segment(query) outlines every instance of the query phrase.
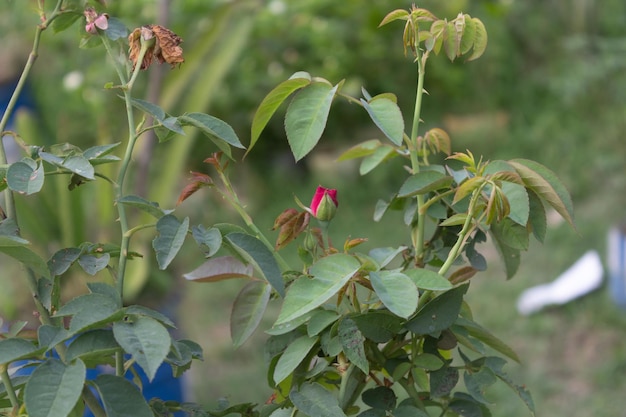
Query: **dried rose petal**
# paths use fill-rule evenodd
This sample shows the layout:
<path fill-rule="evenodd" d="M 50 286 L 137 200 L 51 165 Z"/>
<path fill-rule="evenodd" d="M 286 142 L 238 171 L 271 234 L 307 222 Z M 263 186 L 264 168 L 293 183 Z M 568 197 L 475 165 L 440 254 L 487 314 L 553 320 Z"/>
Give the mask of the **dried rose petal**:
<path fill-rule="evenodd" d="M 135 29 L 129 36 L 129 58 L 135 67 L 141 48 L 141 42 L 142 38 L 145 40 L 156 38 L 154 45 L 148 48 L 140 67 L 143 70 L 149 67 L 155 58 L 161 63 L 166 62 L 173 66 L 184 62 L 183 51 L 179 45 L 183 40 L 170 30 L 158 25 L 149 25 Z"/>
<path fill-rule="evenodd" d="M 177 64 L 182 64 L 184 61 L 182 48 L 179 46 L 183 40 L 177 35 L 168 29 L 158 25 L 152 25 L 151 28 L 157 39 L 157 45 L 155 49 L 155 54 L 161 63 L 165 62 L 169 63 L 173 68 Z"/>

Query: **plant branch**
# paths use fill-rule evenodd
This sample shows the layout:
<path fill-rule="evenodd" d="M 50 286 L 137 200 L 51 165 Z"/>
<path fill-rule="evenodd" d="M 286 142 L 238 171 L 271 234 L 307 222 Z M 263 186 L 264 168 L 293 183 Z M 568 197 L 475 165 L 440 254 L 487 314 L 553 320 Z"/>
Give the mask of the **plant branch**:
<path fill-rule="evenodd" d="M 12 407 L 16 410 L 19 406 L 19 401 L 16 395 L 16 393 L 11 381 L 7 368 L 8 365 L 4 364 L 6 365 L 2 365 L 2 369 L 0 373 L 0 379 L 4 386 L 6 392 L 8 396 Z"/>
<path fill-rule="evenodd" d="M 217 186 L 218 191 L 223 195 L 240 216 L 246 225 L 265 246 L 270 250 L 277 261 L 280 267 L 283 272 L 291 270 L 288 264 L 284 259 L 275 249 L 273 245 L 269 241 L 256 225 L 241 203 L 228 178 L 221 167 L 217 167 L 217 171 L 223 184 L 227 191 L 220 190 Z"/>
<path fill-rule="evenodd" d="M 448 255 L 445 262 L 438 271 L 439 275 L 444 276 L 452 265 L 453 263 L 459 255 L 463 245 L 466 240 L 466 236 L 472 227 L 472 219 L 474 218 L 476 206 L 482 191 L 483 185 L 474 191 L 471 198 L 466 219 L 455 243 Z"/>
<path fill-rule="evenodd" d="M 425 65 L 427 55 L 421 56 L 417 48 L 418 80 L 416 94 L 415 106 L 410 141 L 410 149 L 409 147 L 412 169 L 412 174 L 416 174 L 420 171 L 418 156 L 418 132 L 420 120 L 421 108 L 423 93 L 424 89 Z M 416 197 L 417 201 L 417 226 L 413 228 L 412 235 L 412 242 L 415 249 L 415 263 L 420 266 L 423 262 L 424 250 L 425 214 L 421 209 L 424 204 L 424 196 L 420 194 Z"/>
<path fill-rule="evenodd" d="M 40 25 L 36 27 L 32 48 L 14 91 L 8 103 L 5 111 L 0 121 L 0 139 L 14 110 L 17 102 L 22 92 L 35 62 L 38 56 L 39 47 L 42 33 L 49 25 L 59 15 L 63 0 L 58 0 L 54 9 L 50 16 Z M 14 197 L 11 190 L 7 188 L 5 191 L 5 209 L 7 217 L 13 219 L 17 223 Z M 0 165 L 8 164 L 5 150 L 0 140 Z"/>

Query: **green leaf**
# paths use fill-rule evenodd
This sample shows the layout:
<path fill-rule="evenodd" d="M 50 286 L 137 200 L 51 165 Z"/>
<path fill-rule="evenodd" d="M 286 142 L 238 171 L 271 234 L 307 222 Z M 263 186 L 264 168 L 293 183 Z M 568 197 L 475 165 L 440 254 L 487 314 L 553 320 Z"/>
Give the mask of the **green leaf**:
<path fill-rule="evenodd" d="M 292 390 L 288 396 L 296 408 L 309 417 L 346 417 L 346 415 L 339 406 L 337 398 L 322 386 L 316 383 L 305 383 L 300 386 L 298 390 Z"/>
<path fill-rule="evenodd" d="M 369 253 L 369 256 L 374 259 L 377 264 L 378 264 L 379 268 L 383 268 L 387 266 L 393 259 L 408 248 L 405 246 L 401 246 L 397 248 L 389 247 L 372 249 Z"/>
<path fill-rule="evenodd" d="M 450 402 L 449 408 L 460 415 L 464 417 L 491 417 L 491 413 L 488 408 L 484 405 L 479 403 L 472 397 L 466 394 L 460 393 L 455 393 L 455 397 Z"/>
<path fill-rule="evenodd" d="M 155 237 L 152 244 L 156 254 L 157 261 L 161 270 L 163 270 L 169 265 L 183 245 L 189 226 L 189 219 L 187 216 L 182 223 L 173 215 L 169 214 L 160 218 L 156 225 L 156 229 L 160 236 Z"/>
<path fill-rule="evenodd" d="M 272 252 L 257 238 L 245 233 L 231 233 L 226 236 L 226 240 L 230 243 L 240 256 L 253 265 L 263 278 L 268 281 L 281 297 L 284 297 L 285 292 L 284 283 L 280 269 L 276 260 Z"/>
<path fill-rule="evenodd" d="M 360 264 L 354 257 L 344 254 L 335 254 L 323 258 L 316 262 L 310 269 L 311 278 L 307 277 L 301 277 L 292 284 L 286 296 L 280 313 L 275 325 L 288 322 L 303 315 L 324 303 L 339 291 L 360 268 Z"/>
<path fill-rule="evenodd" d="M 392 415 L 395 417 L 429 417 L 429 415 L 424 411 L 418 408 L 411 405 L 404 404 L 402 403 L 399 407 L 393 410 Z M 463 417 L 468 417 L 467 415 Z"/>
<path fill-rule="evenodd" d="M 359 329 L 366 338 L 371 340 L 376 343 L 385 343 L 392 339 L 397 334 L 402 331 L 402 319 L 399 317 L 385 310 L 372 310 L 365 313 L 352 316 L 350 317 L 357 325 Z"/>
<path fill-rule="evenodd" d="M 128 30 L 121 20 L 114 17 L 108 17 L 108 26 L 106 30 L 105 29 L 105 34 L 110 40 L 115 41 L 119 39 L 128 37 Z"/>
<path fill-rule="evenodd" d="M 342 349 L 349 361 L 362 370 L 364 374 L 369 374 L 369 363 L 365 353 L 365 349 L 364 344 L 366 339 L 365 338 L 359 329 L 355 321 L 348 317 L 347 317 L 339 321 L 338 330 L 338 336 L 342 346 Z"/>
<path fill-rule="evenodd" d="M 214 142 L 218 147 L 222 143 L 226 143 L 237 148 L 246 149 L 241 143 L 237 135 L 231 126 L 225 122 L 213 116 L 202 113 L 187 113 L 178 117 L 178 121 L 183 125 L 191 125 L 197 128 Z"/>
<path fill-rule="evenodd" d="M 448 328 L 457 320 L 461 307 L 463 301 L 463 297 L 468 288 L 468 284 L 466 284 L 447 291 L 430 301 L 416 313 L 416 315 L 405 324 L 405 327 L 414 333 L 419 334 L 427 334 L 437 338 L 443 330 Z"/>
<path fill-rule="evenodd" d="M 492 224 L 491 229 L 492 235 L 502 244 L 517 250 L 528 250 L 529 241 L 528 230 L 523 226 L 514 222 L 511 218 L 504 218 L 501 222 Z"/>
<path fill-rule="evenodd" d="M 235 347 L 239 347 L 251 336 L 258 326 L 266 309 L 271 293 L 271 286 L 264 282 L 260 281 L 252 281 L 242 288 L 234 301 L 232 309 L 230 323 L 231 337 Z"/>
<path fill-rule="evenodd" d="M 379 25 L 379 27 L 380 27 L 398 19 L 403 20 L 408 20 L 409 16 L 409 12 L 407 10 L 403 9 L 395 9 L 387 14 L 383 19 Z"/>
<path fill-rule="evenodd" d="M 466 318 L 459 317 L 456 323 L 457 326 L 460 326 L 465 328 L 471 336 L 479 340 L 499 352 L 519 363 L 520 363 L 520 359 L 514 350 L 483 327 L 476 323 Z"/>
<path fill-rule="evenodd" d="M 107 323 L 121 316 L 121 312 L 117 301 L 107 295 L 96 293 L 91 293 L 76 297 L 61 307 L 55 315 L 55 317 L 72 316 L 69 329 L 73 334 L 98 325 L 102 323 Z"/>
<path fill-rule="evenodd" d="M 71 333 L 63 327 L 59 327 L 50 325 L 43 324 L 37 329 L 37 333 L 40 347 L 46 347 L 48 351 L 71 337 Z"/>
<path fill-rule="evenodd" d="M 52 23 L 52 29 L 54 33 L 58 33 L 71 27 L 83 14 L 68 10 L 63 13 L 56 16 Z"/>
<path fill-rule="evenodd" d="M 315 311 L 308 321 L 307 326 L 307 334 L 311 337 L 318 335 L 322 331 L 331 324 L 337 321 L 340 317 L 335 311 L 326 310 L 320 309 L 322 310 Z"/>
<path fill-rule="evenodd" d="M 415 356 L 413 362 L 412 362 L 414 366 L 431 371 L 439 370 L 444 364 L 443 360 L 439 356 L 432 354 L 427 353 L 423 353 Z"/>
<path fill-rule="evenodd" d="M 472 22 L 474 23 L 474 33 L 473 52 L 467 60 L 470 61 L 474 60 L 480 57 L 484 52 L 487 46 L 488 41 L 488 37 L 486 29 L 483 23 L 477 18 L 472 18 Z"/>
<path fill-rule="evenodd" d="M 527 187 L 537 194 L 537 196 L 554 208 L 569 224 L 573 226 L 573 204 L 569 193 L 563 184 L 553 172 L 544 166 L 536 162 L 524 159 L 515 159 L 508 162 L 515 168 Z"/>
<path fill-rule="evenodd" d="M 206 247 L 205 256 L 210 257 L 214 255 L 221 247 L 222 243 L 222 236 L 219 230 L 214 227 L 207 229 L 202 225 L 192 226 L 192 235 L 197 244 L 202 247 Z"/>
<path fill-rule="evenodd" d="M 274 324 L 269 330 L 266 330 L 266 333 L 272 335 L 280 335 L 288 333 L 308 322 L 311 317 L 314 313 L 313 311 L 309 311 L 309 312 L 305 314 L 287 322 L 278 324 Z"/>
<path fill-rule="evenodd" d="M 148 317 L 141 317 L 131 322 L 117 322 L 113 324 L 113 333 L 116 340 L 119 344 L 126 352 L 130 353 L 132 357 L 143 370 L 151 381 L 170 350 L 171 342 L 171 338 L 167 330 L 160 322 Z"/>
<path fill-rule="evenodd" d="M 16 236 L 0 235 L 0 253 L 3 253 L 17 260 L 22 263 L 27 267 L 31 269 L 37 274 L 46 278 L 50 278 L 50 272 L 47 264 L 41 257 L 26 246 L 29 242 Z"/>
<path fill-rule="evenodd" d="M 69 415 L 80 397 L 85 380 L 86 368 L 82 361 L 77 360 L 72 364 L 67 365 L 57 359 L 51 358 L 37 367 L 33 372 L 28 381 L 24 390 L 24 403 L 29 416 L 34 417 L 65 417 Z"/>
<path fill-rule="evenodd" d="M 298 161 L 308 154 L 315 146 L 318 143 L 325 128 L 328 116 L 333 99 L 339 85 L 332 87 L 324 82 L 315 82 L 302 89 L 297 93 L 288 107 L 285 119 L 285 128 L 289 144 L 293 155 L 296 161 Z"/>
<path fill-rule="evenodd" d="M 418 290 L 413 281 L 407 276 L 398 272 L 382 271 L 378 273 L 376 272 L 370 272 L 370 281 L 375 292 L 386 307 L 393 313 L 403 318 L 407 318 L 414 313 L 417 307 L 418 299 Z"/>
<path fill-rule="evenodd" d="M 382 144 L 378 139 L 372 139 L 363 142 L 350 148 L 341 154 L 337 159 L 337 161 L 342 161 L 349 160 L 357 158 L 362 158 L 370 155 L 374 153 Z"/>
<path fill-rule="evenodd" d="M 88 160 L 84 156 L 80 155 L 73 155 L 69 156 L 63 160 L 62 167 L 78 175 L 87 179 L 94 180 L 95 178 L 94 176 L 95 172 L 94 168 Z"/>
<path fill-rule="evenodd" d="M 85 254 L 80 256 L 78 260 L 79 264 L 86 273 L 93 276 L 100 271 L 107 267 L 110 260 L 110 254 L 105 253 L 100 256 L 96 256 L 89 254 Z"/>
<path fill-rule="evenodd" d="M 39 350 L 34 344 L 24 339 L 18 338 L 9 338 L 0 340 L 0 365 L 5 365 L 17 360 L 34 356 L 33 354 Z"/>
<path fill-rule="evenodd" d="M 425 170 L 413 175 L 406 180 L 401 187 L 398 193 L 398 197 L 409 197 L 417 195 L 421 195 L 426 193 L 448 187 L 453 183 L 453 177 L 449 176 L 437 171 L 431 170 Z"/>
<path fill-rule="evenodd" d="M 516 223 L 525 227 L 528 222 L 530 212 L 529 197 L 525 187 L 521 185 L 510 182 L 503 182 L 501 188 L 509 203 L 510 207 L 510 212 L 508 217 Z"/>
<path fill-rule="evenodd" d="M 513 277 L 519 268 L 521 260 L 520 250 L 511 247 L 505 244 L 499 239 L 499 234 L 495 233 L 493 228 L 491 228 L 490 233 L 493 239 L 492 240 L 494 245 L 498 251 L 503 262 L 507 279 L 509 279 Z"/>
<path fill-rule="evenodd" d="M 131 316 L 149 317 L 158 321 L 166 326 L 173 328 L 177 328 L 175 324 L 169 317 L 158 311 L 152 309 L 141 305 L 132 305 L 124 308 L 124 314 Z"/>
<path fill-rule="evenodd" d="M 483 396 L 486 389 L 497 381 L 495 374 L 488 368 L 482 368 L 476 372 L 468 372 L 467 369 L 464 373 L 464 382 L 469 394 L 476 400 L 481 403 L 487 405 L 492 404 Z"/>
<path fill-rule="evenodd" d="M 61 275 L 66 272 L 69 268 L 79 257 L 82 251 L 78 248 L 65 248 L 58 251 L 48 260 L 47 265 L 52 275 L 55 276 Z"/>
<path fill-rule="evenodd" d="M 385 95 L 380 95 L 374 97 L 368 101 L 361 99 L 362 104 L 372 120 L 388 139 L 398 147 L 402 144 L 404 133 L 404 122 L 402 114 L 395 100 Z"/>
<path fill-rule="evenodd" d="M 279 359 L 274 370 L 273 377 L 274 382 L 278 384 L 287 378 L 301 363 L 304 360 L 318 340 L 318 337 L 311 337 L 304 335 L 290 343 Z"/>
<path fill-rule="evenodd" d="M 449 60 L 452 61 L 459 55 L 460 51 L 460 37 L 458 33 L 454 22 L 450 22 L 446 24 L 445 32 L 445 36 L 444 45 L 446 54 Z"/>
<path fill-rule="evenodd" d="M 101 374 L 94 380 L 94 384 L 102 400 L 107 417 L 154 417 L 152 411 L 137 386 L 122 377 L 106 374 Z"/>
<path fill-rule="evenodd" d="M 462 19 L 464 24 L 463 29 L 460 47 L 460 54 L 463 55 L 469 52 L 474 44 L 475 37 L 476 31 L 476 23 L 468 14 L 464 14 Z"/>
<path fill-rule="evenodd" d="M 265 96 L 255 113 L 252 121 L 251 132 L 251 138 L 247 153 L 249 152 L 256 143 L 265 127 L 280 105 L 294 92 L 310 84 L 311 80 L 310 75 L 306 74 L 302 74 L 296 78 L 293 77 L 281 83 L 277 86 Z"/>
<path fill-rule="evenodd" d="M 437 398 L 449 395 L 459 381 L 459 371 L 455 368 L 446 366 L 430 373 L 430 391 L 431 397 Z"/>
<path fill-rule="evenodd" d="M 502 369 L 507 362 L 501 358 L 495 357 L 487 357 L 484 364 L 495 373 L 497 377 L 508 385 L 512 389 L 513 389 L 522 400 L 534 416 L 535 410 L 534 402 L 530 393 L 524 386 L 520 386 L 514 383 Z"/>
<path fill-rule="evenodd" d="M 97 357 L 101 355 L 110 355 L 120 348 L 115 339 L 111 330 L 107 329 L 98 329 L 86 332 L 79 335 L 73 340 L 68 347 L 66 354 L 66 359 L 69 361 L 79 358 L 85 360 L 90 357 Z"/>
<path fill-rule="evenodd" d="M 377 166 L 393 157 L 397 156 L 397 154 L 392 146 L 388 145 L 382 145 L 375 150 L 372 154 L 366 157 L 362 160 L 360 165 L 359 170 L 360 175 L 364 175 L 368 173 L 377 167 Z"/>
<path fill-rule="evenodd" d="M 174 210 L 165 210 L 159 207 L 159 204 L 156 202 L 151 202 L 139 196 L 133 195 L 127 195 L 117 200 L 117 204 L 122 204 L 129 207 L 134 207 L 158 219 L 162 218 L 165 214 L 169 214 Z"/>
<path fill-rule="evenodd" d="M 435 291 L 444 291 L 452 288 L 452 284 L 446 279 L 434 271 L 422 268 L 418 268 L 414 269 L 404 270 L 404 274 L 413 280 L 414 284 L 420 289 Z"/>
<path fill-rule="evenodd" d="M 234 257 L 228 256 L 211 258 L 191 272 L 184 274 L 184 278 L 191 281 L 200 282 L 215 282 L 228 279 L 239 278 L 252 278 L 253 274 L 253 269 L 251 265 L 246 265 Z"/>
<path fill-rule="evenodd" d="M 119 160 L 119 158 L 113 155 L 109 155 L 116 147 L 120 145 L 121 142 L 117 142 L 111 144 L 94 146 L 89 148 L 83 152 L 83 156 L 87 159 L 93 164 L 95 159 L 96 161 L 105 157 L 114 158 L 110 160 Z"/>
<path fill-rule="evenodd" d="M 6 174 L 6 179 L 8 187 L 12 190 L 21 194 L 30 195 L 39 192 L 43 186 L 45 174 L 44 173 L 43 164 L 38 164 L 33 160 L 29 158 L 23 158 L 23 159 L 10 165 Z"/>
<path fill-rule="evenodd" d="M 161 122 L 165 119 L 166 115 L 165 111 L 159 106 L 144 100 L 135 98 L 131 98 L 131 102 L 132 106 L 152 116 L 156 121 Z"/>
<path fill-rule="evenodd" d="M 540 242 L 544 241 L 547 230 L 547 220 L 545 208 L 540 199 L 533 191 L 529 191 L 528 195 L 529 199 L 529 215 L 528 224 L 536 239 Z"/>
<path fill-rule="evenodd" d="M 390 410 L 396 407 L 397 398 L 394 392 L 391 388 L 384 386 L 380 386 L 368 389 L 363 392 L 362 397 L 363 402 L 367 405 L 375 409 L 384 410 Z"/>

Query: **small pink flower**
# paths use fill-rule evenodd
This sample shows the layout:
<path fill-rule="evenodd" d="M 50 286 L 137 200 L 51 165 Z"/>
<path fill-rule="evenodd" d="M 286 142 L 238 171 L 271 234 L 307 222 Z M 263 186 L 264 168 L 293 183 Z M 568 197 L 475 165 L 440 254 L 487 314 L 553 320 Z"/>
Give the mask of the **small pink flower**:
<path fill-rule="evenodd" d="M 85 9 L 84 14 L 86 21 L 85 29 L 88 33 L 93 34 L 98 34 L 98 29 L 102 30 L 106 30 L 108 27 L 108 14 L 104 13 L 99 15 L 93 8 L 89 7 Z"/>
<path fill-rule="evenodd" d="M 334 216 L 338 206 L 337 193 L 337 189 L 330 189 L 320 186 L 318 186 L 313 197 L 310 207 L 311 213 L 318 219 L 324 221 L 330 221 Z"/>

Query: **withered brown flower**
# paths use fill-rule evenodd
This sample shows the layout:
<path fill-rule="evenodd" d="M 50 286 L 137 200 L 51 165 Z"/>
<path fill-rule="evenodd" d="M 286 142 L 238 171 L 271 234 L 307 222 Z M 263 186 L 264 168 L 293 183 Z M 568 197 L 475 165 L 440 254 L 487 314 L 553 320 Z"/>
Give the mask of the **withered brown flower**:
<path fill-rule="evenodd" d="M 154 42 L 147 50 L 141 63 L 140 69 L 144 70 L 148 68 L 155 58 L 161 63 L 166 62 L 173 67 L 184 62 L 183 51 L 179 45 L 184 41 L 177 35 L 168 29 L 158 25 L 146 25 L 132 31 L 128 38 L 129 42 L 129 56 L 134 68 L 140 53 L 142 40 L 148 41 L 154 38 Z"/>

